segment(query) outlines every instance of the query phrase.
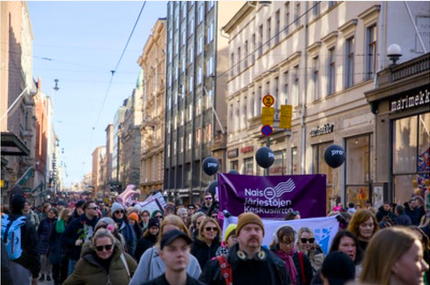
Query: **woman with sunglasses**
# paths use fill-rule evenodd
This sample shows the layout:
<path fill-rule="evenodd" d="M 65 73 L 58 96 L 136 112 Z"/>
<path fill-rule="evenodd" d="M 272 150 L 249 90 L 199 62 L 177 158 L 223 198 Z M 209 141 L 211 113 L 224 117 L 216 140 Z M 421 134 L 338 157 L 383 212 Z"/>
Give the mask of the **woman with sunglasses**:
<path fill-rule="evenodd" d="M 136 270 L 137 265 L 133 258 L 128 254 L 123 252 L 122 247 L 109 230 L 105 229 L 99 229 L 95 234 L 92 240 L 91 245 L 82 249 L 82 254 L 80 259 L 76 265 L 73 272 L 65 281 L 62 285 L 92 285 L 96 284 L 123 285 L 127 285 Z"/>
<path fill-rule="evenodd" d="M 202 222 L 201 222 L 197 239 L 194 240 L 191 250 L 191 254 L 195 256 L 199 263 L 202 270 L 203 271 L 207 261 L 211 260 L 216 254 L 217 249 L 221 246 L 221 239 L 220 241 L 221 230 L 216 220 L 207 216 Z"/>
<path fill-rule="evenodd" d="M 316 243 L 314 234 L 310 228 L 306 227 L 302 227 L 298 232 L 298 239 L 296 245 L 298 250 L 306 254 L 310 261 L 314 272 L 318 271 L 322 265 L 324 260 L 324 254 L 321 247 Z"/>

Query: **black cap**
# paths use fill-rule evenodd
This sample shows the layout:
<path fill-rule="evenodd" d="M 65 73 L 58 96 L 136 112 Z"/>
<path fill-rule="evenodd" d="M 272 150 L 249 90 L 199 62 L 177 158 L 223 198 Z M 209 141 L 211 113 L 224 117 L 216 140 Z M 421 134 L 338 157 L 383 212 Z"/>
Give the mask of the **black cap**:
<path fill-rule="evenodd" d="M 161 250 L 165 247 L 163 246 L 169 245 L 175 240 L 179 238 L 181 238 L 185 240 L 188 245 L 192 243 L 192 241 L 190 237 L 180 230 L 174 229 L 175 230 L 168 231 L 168 232 L 163 234 L 160 244 L 160 248 Z"/>
<path fill-rule="evenodd" d="M 159 218 L 150 218 L 148 222 L 148 224 L 147 228 L 150 229 L 150 228 L 155 226 L 156 227 L 160 227 L 160 223 L 158 219 Z"/>
<path fill-rule="evenodd" d="M 186 207 L 189 209 L 195 209 L 196 208 L 194 204 L 190 204 Z"/>

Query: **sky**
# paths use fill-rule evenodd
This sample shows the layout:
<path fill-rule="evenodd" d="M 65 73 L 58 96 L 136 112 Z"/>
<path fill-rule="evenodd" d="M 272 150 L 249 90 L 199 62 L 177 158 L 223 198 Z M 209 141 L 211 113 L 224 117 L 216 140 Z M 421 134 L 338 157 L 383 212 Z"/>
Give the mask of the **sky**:
<path fill-rule="evenodd" d="M 28 4 L 33 33 L 33 76 L 36 80 L 40 77 L 42 84 L 40 90 L 52 98 L 54 110 L 52 122 L 59 140 L 60 156 L 57 164 L 65 164 L 65 172 L 62 178 L 67 188 L 74 182 L 80 182 L 85 174 L 91 172 L 92 164 L 91 155 L 95 148 L 106 144 L 106 127 L 111 123 L 117 110 L 132 93 L 140 71 L 137 61 L 157 19 L 167 17 L 167 1 L 150 1 L 146 3 L 127 48 L 119 64 L 118 63 L 144 3 L 140 1 L 124 1 L 118 2 L 106 1 L 90 2 L 80 1 L 76 2 L 54 1 L 29 1 Z M 54 91 L 55 79 L 58 79 L 59 91 Z M 119 65 L 113 77 L 111 71 Z"/>

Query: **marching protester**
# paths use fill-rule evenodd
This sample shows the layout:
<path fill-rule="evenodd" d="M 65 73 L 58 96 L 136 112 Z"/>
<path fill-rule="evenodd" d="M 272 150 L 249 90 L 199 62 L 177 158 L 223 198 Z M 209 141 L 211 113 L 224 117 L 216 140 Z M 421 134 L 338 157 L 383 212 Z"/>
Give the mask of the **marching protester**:
<path fill-rule="evenodd" d="M 76 263 L 79 260 L 83 243 L 84 243 L 91 239 L 94 233 L 95 227 L 98 221 L 97 205 L 92 200 L 88 200 L 83 204 L 82 208 L 84 212 L 80 217 L 75 220 L 71 221 L 67 226 L 63 234 L 62 242 L 66 249 L 67 254 L 69 259 L 69 265 L 68 272 L 69 276 L 73 271 Z"/>
<path fill-rule="evenodd" d="M 192 241 L 190 237 L 182 231 L 174 229 L 164 234 L 161 240 L 159 253 L 160 259 L 165 263 L 165 273 L 149 282 L 143 283 L 143 285 L 164 285 L 168 284 L 187 285 L 205 285 L 187 274 L 187 267 L 189 263 L 190 256 L 190 245 Z"/>
<path fill-rule="evenodd" d="M 298 232 L 298 237 L 296 245 L 299 252 L 303 252 L 308 258 L 311 263 L 314 272 L 319 270 L 324 260 L 324 254 L 322 248 L 316 242 L 314 234 L 310 228 L 306 227 L 302 227 Z"/>
<path fill-rule="evenodd" d="M 48 215 L 48 211 L 50 210 L 51 206 L 51 204 L 49 203 L 44 203 L 41 209 L 41 212 L 39 214 L 39 221 L 41 221 L 45 219 Z"/>
<path fill-rule="evenodd" d="M 75 203 L 75 207 L 73 212 L 71 216 L 68 219 L 68 224 L 72 223 L 70 222 L 77 219 L 84 214 L 83 205 L 85 202 L 83 200 L 79 200 L 79 201 Z"/>
<path fill-rule="evenodd" d="M 259 216 L 251 212 L 243 213 L 239 216 L 236 231 L 238 238 L 238 243 L 232 247 L 227 255 L 223 255 L 208 262 L 199 280 L 209 285 L 241 284 L 252 285 L 285 285 L 290 284 L 290 279 L 287 273 L 284 262 L 269 250 L 261 246 L 264 234 L 264 226 L 262 221 Z"/>
<path fill-rule="evenodd" d="M 224 255 L 228 254 L 230 248 L 232 248 L 237 242 L 236 230 L 237 226 L 236 224 L 230 224 L 226 229 L 224 235 L 224 239 L 221 245 L 217 250 L 216 252 L 216 256 Z"/>
<path fill-rule="evenodd" d="M 125 209 L 123 205 L 117 202 L 114 202 L 111 207 L 111 210 L 112 218 L 115 222 L 117 224 L 119 233 L 123 236 L 125 240 L 127 245 L 126 252 L 127 252 L 131 255 L 133 255 L 136 247 L 137 242 L 137 238 L 134 233 L 134 230 L 130 224 L 129 224 L 125 214 Z"/>
<path fill-rule="evenodd" d="M 301 217 L 299 211 L 290 211 L 286 214 L 285 219 L 286 220 L 292 220 L 301 219 Z"/>
<path fill-rule="evenodd" d="M 68 216 L 71 214 L 71 210 L 65 207 L 60 213 L 57 221 L 54 222 L 51 229 L 49 237 L 49 246 L 50 250 L 49 257 L 49 261 L 52 265 L 52 278 L 54 282 L 54 285 L 58 285 L 64 282 L 67 277 L 68 273 L 68 259 L 62 243 L 63 234 L 67 225 Z"/>
<path fill-rule="evenodd" d="M 207 217 L 201 222 L 197 239 L 194 240 L 191 251 L 191 254 L 196 257 L 202 270 L 204 270 L 207 261 L 216 256 L 216 251 L 221 245 L 220 237 L 221 233 L 221 230 L 217 222 L 213 218 Z"/>
<path fill-rule="evenodd" d="M 355 280 L 355 267 L 353 262 L 345 253 L 341 252 L 333 252 L 328 254 L 322 265 L 321 272 L 321 277 L 324 282 L 321 284 L 328 285 L 343 285 L 350 281 Z"/>
<path fill-rule="evenodd" d="M 109 213 L 109 211 L 107 207 L 106 206 L 105 202 L 101 201 L 98 204 L 99 209 L 101 213 L 102 217 L 108 217 Z"/>
<path fill-rule="evenodd" d="M 395 208 L 394 212 L 396 216 L 395 223 L 395 225 L 404 226 L 411 226 L 412 224 L 412 222 L 409 216 L 405 214 L 405 208 L 401 205 L 397 205 Z"/>
<path fill-rule="evenodd" d="M 423 250 L 423 257 L 425 261 L 429 262 L 430 260 L 430 240 L 428 236 L 426 235 L 422 229 L 416 226 L 412 226 L 409 228 L 413 230 L 413 231 L 418 237 L 422 244 Z M 424 276 L 424 282 L 426 285 L 430 284 L 430 272 L 428 268 Z"/>
<path fill-rule="evenodd" d="M 423 280 L 424 272 L 428 270 L 429 266 L 423 258 L 423 251 L 422 244 L 417 235 L 411 230 L 405 227 L 389 227 L 381 230 L 371 239 L 363 263 L 363 270 L 360 279 L 362 283 L 392 285 L 423 285 Z"/>
<path fill-rule="evenodd" d="M 136 246 L 138 241 L 142 235 L 142 229 L 138 223 L 139 219 L 138 215 L 135 213 L 130 213 L 132 214 L 128 215 L 128 221 L 133 230 L 134 235 L 134 239 L 136 239 Z"/>
<path fill-rule="evenodd" d="M 159 234 L 160 228 L 160 223 L 157 218 L 150 218 L 148 224 L 148 225 L 142 237 L 139 239 L 134 256 L 137 261 L 139 261 L 141 257 L 147 249 L 148 249 L 154 246 L 157 240 Z"/>
<path fill-rule="evenodd" d="M 148 225 L 149 220 L 151 215 L 149 211 L 147 210 L 143 210 L 140 212 L 139 219 L 139 224 L 142 229 L 143 233 L 145 231 Z"/>
<path fill-rule="evenodd" d="M 6 237 L 2 235 L 2 239 L 5 244 L 6 249 L 10 262 L 10 271 L 14 285 L 34 285 L 38 283 L 39 273 L 41 269 L 38 238 L 36 230 L 32 222 L 23 216 L 23 211 L 25 203 L 25 197 L 19 194 L 16 194 L 11 197 L 10 204 L 10 209 L 11 213 L 8 215 L 2 213 L 2 226 L 11 224 L 9 233 Z M 20 250 L 11 251 L 11 246 L 12 232 L 16 236 L 21 236 Z"/>
<path fill-rule="evenodd" d="M 273 240 L 270 249 L 284 262 L 291 279 L 293 285 L 307 285 L 311 282 L 313 275 L 312 266 L 307 256 L 302 252 L 298 252 L 294 244 L 295 243 L 296 235 L 294 228 L 288 225 L 286 225 L 278 228 L 273 235 Z"/>
<path fill-rule="evenodd" d="M 196 211 L 196 206 L 193 204 L 189 204 L 187 207 L 188 216 L 191 217 Z"/>
<path fill-rule="evenodd" d="M 96 284 L 127 285 L 136 270 L 137 265 L 133 258 L 128 254 L 122 251 L 122 247 L 118 240 L 114 237 L 110 231 L 106 229 L 99 229 L 94 235 L 90 245 L 83 248 L 82 256 L 77 263 L 73 272 L 64 282 L 63 285 L 92 285 Z"/>
<path fill-rule="evenodd" d="M 187 209 L 186 209 L 182 207 L 177 210 L 177 214 L 183 221 L 186 226 L 189 227 L 190 223 L 190 220 L 188 216 L 188 212 Z"/>
<path fill-rule="evenodd" d="M 190 232 L 193 239 L 196 239 L 198 235 L 201 222 L 207 217 L 205 213 L 198 211 L 200 212 L 197 212 L 192 216 L 191 221 Z"/>
<path fill-rule="evenodd" d="M 160 241 L 165 234 L 174 229 L 180 230 L 189 236 L 189 233 L 181 218 L 175 215 L 169 215 L 161 222 L 159 238 L 155 246 L 147 250 L 140 258 L 136 272 L 129 285 L 139 285 L 154 279 L 161 275 L 165 272 L 166 268 L 164 261 L 160 257 L 159 250 L 160 252 Z M 186 270 L 189 275 L 196 279 L 201 275 L 201 269 L 197 260 L 191 253 L 189 256 L 189 263 Z"/>
<path fill-rule="evenodd" d="M 4 285 L 14 285 L 14 282 L 11 274 L 9 257 L 5 246 L 2 240 L 1 242 L 1 284 Z"/>
<path fill-rule="evenodd" d="M 46 275 L 46 280 L 51 282 L 51 275 L 52 267 L 50 263 L 48 258 L 48 254 L 50 250 L 49 242 L 49 238 L 52 225 L 55 223 L 57 216 L 57 208 L 50 207 L 47 213 L 47 217 L 41 221 L 39 227 L 37 231 L 39 240 L 39 251 L 41 259 L 41 276 L 38 281 L 45 281 L 45 273 Z"/>
<path fill-rule="evenodd" d="M 118 226 L 112 218 L 108 217 L 105 217 L 100 219 L 97 223 L 95 227 L 94 232 L 96 232 L 100 229 L 106 229 L 110 231 L 113 235 L 120 243 L 122 246 L 123 251 L 126 251 L 127 245 L 125 240 L 123 236 L 119 233 L 118 228 Z"/>
<path fill-rule="evenodd" d="M 359 241 L 360 246 L 363 251 L 365 251 L 368 244 L 373 235 L 379 230 L 379 226 L 376 219 L 375 215 L 371 211 L 367 209 L 362 209 L 355 212 L 348 226 L 348 230 L 356 235 Z"/>
<path fill-rule="evenodd" d="M 405 212 L 410 218 L 413 226 L 414 225 L 419 225 L 420 219 L 420 212 L 417 206 L 417 201 L 414 197 L 407 202 L 404 203 Z"/>
<path fill-rule="evenodd" d="M 31 209 L 31 205 L 29 201 L 26 200 L 25 202 L 25 206 L 23 212 L 24 216 L 28 218 L 34 225 L 37 230 L 40 221 L 38 215 Z"/>
<path fill-rule="evenodd" d="M 161 223 L 164 217 L 163 212 L 160 210 L 156 210 L 152 212 L 151 217 L 157 218 L 159 221 Z"/>
<path fill-rule="evenodd" d="M 393 221 L 395 221 L 396 217 L 394 213 L 391 211 L 391 207 L 389 203 L 386 201 L 378 210 L 376 217 L 377 221 L 380 222 L 382 221 L 383 217 L 387 216 Z"/>
<path fill-rule="evenodd" d="M 213 200 L 213 197 L 211 193 L 207 191 L 206 190 L 204 198 L 204 202 L 199 211 L 202 212 L 207 215 L 209 214 L 209 209 L 210 211 Z"/>

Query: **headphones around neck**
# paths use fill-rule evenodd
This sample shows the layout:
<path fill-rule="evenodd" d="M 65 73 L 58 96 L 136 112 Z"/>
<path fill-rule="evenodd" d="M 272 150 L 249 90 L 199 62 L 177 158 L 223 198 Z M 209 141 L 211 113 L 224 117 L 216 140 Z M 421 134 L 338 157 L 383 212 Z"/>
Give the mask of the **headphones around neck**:
<path fill-rule="evenodd" d="M 267 257 L 266 253 L 262 250 L 254 254 L 254 259 L 258 261 L 265 261 Z M 243 261 L 247 261 L 250 260 L 247 253 L 241 250 L 238 250 L 237 253 L 238 258 Z"/>

